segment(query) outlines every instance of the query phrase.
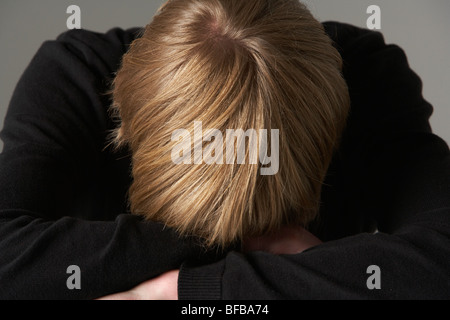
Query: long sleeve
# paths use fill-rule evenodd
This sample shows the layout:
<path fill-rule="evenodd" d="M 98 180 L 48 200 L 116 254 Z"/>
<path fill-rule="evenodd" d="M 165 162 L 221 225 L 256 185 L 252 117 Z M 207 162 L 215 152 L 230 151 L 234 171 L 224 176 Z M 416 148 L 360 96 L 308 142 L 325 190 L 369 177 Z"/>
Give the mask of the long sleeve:
<path fill-rule="evenodd" d="M 0 157 L 0 299 L 92 299 L 116 292 L 127 290 L 166 271 L 178 268 L 185 259 L 200 252 L 193 241 L 180 239 L 175 233 L 158 224 L 147 223 L 127 212 L 126 190 L 130 182 L 129 169 L 130 162 L 126 154 L 114 153 L 106 147 L 107 136 L 114 124 L 108 115 L 109 98 L 106 93 L 123 55 L 139 30 L 135 29 L 126 31 L 115 29 L 105 35 L 81 30 L 66 32 L 55 41 L 45 42 L 37 53 L 18 84 L 12 99 L 1 136 L 5 148 Z M 81 290 L 69 290 L 65 284 L 68 278 L 67 267 L 77 265 L 81 270 Z"/>
<path fill-rule="evenodd" d="M 433 134 L 428 121 L 433 107 L 422 98 L 422 84 L 420 78 L 410 69 L 405 53 L 397 45 L 386 45 L 381 34 L 338 23 L 325 23 L 326 30 L 344 57 L 344 75 L 349 86 L 352 103 L 350 119 L 340 148 L 333 161 L 323 190 L 321 220 L 311 227 L 328 242 L 297 255 L 273 255 L 257 251 L 246 255 L 231 251 L 224 259 L 208 265 L 185 263 L 180 271 L 179 294 L 181 299 L 363 299 L 371 298 L 388 299 L 449 299 L 450 295 L 450 157 L 447 143 Z M 380 267 L 381 290 L 371 290 L 367 287 L 368 267 L 373 265 Z M 379 233 L 367 232 L 378 227 Z"/>

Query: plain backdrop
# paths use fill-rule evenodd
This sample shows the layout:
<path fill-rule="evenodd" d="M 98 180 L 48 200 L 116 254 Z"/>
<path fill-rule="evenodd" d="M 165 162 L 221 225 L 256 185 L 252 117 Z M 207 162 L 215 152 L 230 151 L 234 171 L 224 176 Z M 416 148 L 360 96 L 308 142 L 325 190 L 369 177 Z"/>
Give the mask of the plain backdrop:
<path fill-rule="evenodd" d="M 305 2 L 317 18 L 321 21 L 333 20 L 348 23 L 362 27 L 367 27 L 366 21 L 370 17 L 366 12 L 369 5 L 378 5 L 381 9 L 381 31 L 384 35 L 387 43 L 399 44 L 406 52 L 411 66 L 422 79 L 424 86 L 424 96 L 436 108 L 431 120 L 435 133 L 450 143 L 450 0 L 305 0 Z M 155 12 L 164 1 L 160 0 L 77 0 L 70 1 L 62 0 L 0 0 L 0 44 L 1 48 L 0 71 L 0 130 L 3 126 L 3 121 L 14 89 L 21 75 L 42 43 L 47 40 L 51 40 L 67 30 L 66 23 L 69 16 L 66 12 L 69 5 L 78 5 L 81 9 L 81 28 L 103 33 L 114 27 L 126 28 L 145 25 L 150 22 Z M 0 141 L 0 151 L 4 144 Z"/>

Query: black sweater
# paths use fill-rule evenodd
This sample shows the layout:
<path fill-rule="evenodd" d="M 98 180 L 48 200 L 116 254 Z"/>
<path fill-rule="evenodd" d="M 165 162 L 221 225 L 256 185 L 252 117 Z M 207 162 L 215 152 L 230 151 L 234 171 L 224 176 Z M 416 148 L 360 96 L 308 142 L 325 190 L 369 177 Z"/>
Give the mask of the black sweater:
<path fill-rule="evenodd" d="M 328 33 L 335 42 L 345 61 L 344 75 L 349 85 L 352 102 L 351 115 L 340 149 L 335 156 L 324 185 L 320 217 L 310 229 L 326 243 L 297 255 L 275 255 L 259 252 L 244 255 L 232 250 L 212 260 L 194 240 L 180 238 L 173 232 L 156 223 L 147 223 L 127 212 L 126 192 L 130 182 L 130 159 L 128 153 L 115 153 L 105 146 L 106 137 L 114 125 L 108 114 L 109 97 L 105 94 L 126 50 L 139 31 L 114 29 L 104 35 L 81 30 L 65 32 L 57 40 L 44 43 L 20 80 L 13 96 L 1 135 L 5 148 L 0 157 L 0 299 L 91 299 L 129 289 L 166 271 L 180 268 L 179 299 L 261 299 L 450 298 L 450 160 L 448 145 L 432 133 L 428 120 L 433 107 L 423 99 L 421 79 L 409 68 L 405 54 L 397 45 L 385 45 L 382 34 L 338 23 L 324 23 Z M 66 268 L 75 264 L 81 268 L 82 290 L 68 290 Z M 381 270 L 381 290 L 369 290 L 366 285 L 367 267 L 377 265 Z M 210 262 L 202 264 L 204 254 Z M 372 234 L 376 226 L 380 233 Z"/>

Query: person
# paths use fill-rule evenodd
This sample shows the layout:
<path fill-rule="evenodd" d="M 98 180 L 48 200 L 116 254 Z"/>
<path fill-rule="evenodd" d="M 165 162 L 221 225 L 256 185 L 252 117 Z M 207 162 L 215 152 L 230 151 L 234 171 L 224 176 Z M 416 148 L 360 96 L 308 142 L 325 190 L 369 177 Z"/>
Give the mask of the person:
<path fill-rule="evenodd" d="M 116 125 L 108 111 L 111 99 L 104 94 L 130 44 L 142 36 L 141 29 L 124 30 L 114 29 L 105 34 L 83 31 L 71 31 L 43 45 L 20 80 L 11 102 L 1 136 L 4 142 L 4 150 L 0 157 L 0 298 L 95 299 L 134 288 L 128 298 L 223 299 L 277 299 L 450 298 L 450 260 L 449 148 L 444 141 L 433 134 L 428 121 L 433 107 L 423 99 L 421 80 L 409 67 L 404 53 L 398 46 L 385 44 L 382 34 L 339 23 L 330 22 L 322 24 L 344 60 L 343 74 L 349 89 L 351 112 L 338 149 L 334 154 L 322 186 L 319 217 L 310 223 L 307 230 L 325 242 L 319 246 L 315 242 L 282 255 L 286 243 L 296 243 L 295 236 L 308 233 L 286 227 L 289 232 L 270 237 L 249 239 L 246 249 L 230 248 L 217 255 L 206 252 L 201 241 L 195 237 L 181 235 L 160 223 L 146 221 L 140 216 L 127 214 L 127 191 L 132 182 L 130 168 L 132 154 L 105 144 Z M 82 273 L 82 290 L 69 290 L 66 285 L 69 265 L 78 265 Z M 368 267 L 378 265 L 381 271 L 381 290 L 371 290 L 367 285 Z M 268 1 L 266 14 L 270 16 L 270 6 L 283 1 Z M 161 296 L 150 297 L 156 287 Z"/>
<path fill-rule="evenodd" d="M 261 236 L 285 226 L 305 227 L 317 216 L 322 184 L 346 122 L 350 103 L 347 86 L 342 76 L 342 59 L 321 25 L 300 2 L 291 0 L 263 1 L 221 1 L 217 0 L 195 1 L 172 0 L 165 3 L 140 37 L 132 43 L 115 78 L 112 93 L 113 115 L 118 124 L 112 138 L 119 147 L 126 146 L 132 156 L 132 182 L 129 192 L 131 212 L 144 216 L 147 220 L 160 222 L 182 234 L 201 238 L 207 246 L 225 247 L 253 236 Z"/>

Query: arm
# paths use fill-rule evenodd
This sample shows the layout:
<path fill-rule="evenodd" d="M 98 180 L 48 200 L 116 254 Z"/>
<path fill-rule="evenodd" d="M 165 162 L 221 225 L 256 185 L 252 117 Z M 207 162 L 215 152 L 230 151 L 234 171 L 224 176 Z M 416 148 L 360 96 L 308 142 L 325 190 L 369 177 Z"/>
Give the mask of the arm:
<path fill-rule="evenodd" d="M 247 239 L 242 245 L 243 252 L 263 251 L 275 254 L 296 254 L 321 244 L 321 241 L 302 227 L 283 227 L 278 231 L 268 235 L 264 236 Z M 98 300 L 178 300 L 178 286 L 179 270 L 174 270 L 163 274 L 157 278 L 149 280 L 138 286 L 128 291 L 110 295 Z"/>
<path fill-rule="evenodd" d="M 0 299 L 91 299 L 131 288 L 168 270 L 178 268 L 184 260 L 198 251 L 191 241 L 181 239 L 173 232 L 158 224 L 146 223 L 137 217 L 126 214 L 126 191 L 129 180 L 129 160 L 120 154 L 114 154 L 104 147 L 106 136 L 113 125 L 107 114 L 108 99 L 103 93 L 107 90 L 109 82 L 120 62 L 121 57 L 135 36 L 137 30 L 123 31 L 116 29 L 104 35 L 83 31 L 72 31 L 64 34 L 55 41 L 45 43 L 36 55 L 20 81 L 12 99 L 1 137 L 4 142 L 4 150 L 0 157 Z M 69 275 L 65 272 L 70 265 L 78 265 L 81 270 L 81 290 L 70 290 L 65 286 Z"/>
<path fill-rule="evenodd" d="M 276 255 L 260 252 L 245 254 L 231 252 L 225 259 L 209 265 L 184 264 L 180 271 L 179 284 L 179 299 L 211 298 L 216 299 L 292 299 L 443 298 L 450 297 L 450 205 L 450 158 L 447 144 L 432 134 L 428 121 L 432 108 L 422 97 L 420 80 L 409 67 L 404 52 L 396 46 L 387 46 L 380 34 L 343 25 L 327 24 L 327 31 L 336 41 L 345 61 L 344 74 L 349 84 L 352 101 L 352 112 L 341 148 L 330 171 L 333 175 L 329 182 L 334 182 L 325 192 L 326 205 L 323 224 L 332 231 L 337 220 L 339 226 L 351 218 L 345 210 L 364 211 L 363 219 L 374 220 L 381 232 L 376 234 L 364 233 L 339 239 L 338 234 L 332 235 L 334 240 L 296 255 Z M 374 264 L 381 268 L 381 290 L 369 290 L 366 285 L 367 268 Z"/>

